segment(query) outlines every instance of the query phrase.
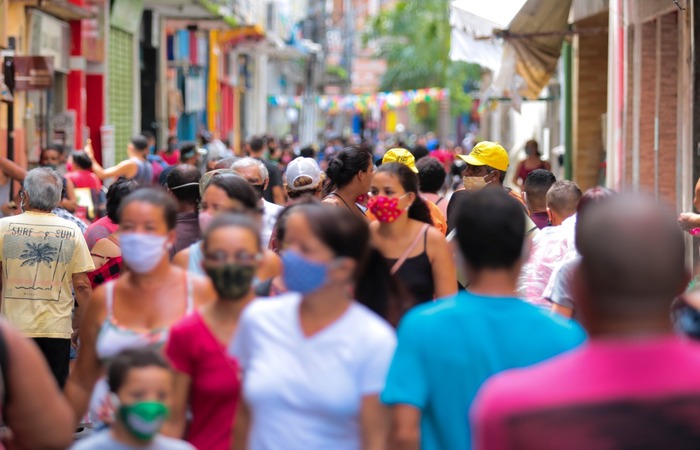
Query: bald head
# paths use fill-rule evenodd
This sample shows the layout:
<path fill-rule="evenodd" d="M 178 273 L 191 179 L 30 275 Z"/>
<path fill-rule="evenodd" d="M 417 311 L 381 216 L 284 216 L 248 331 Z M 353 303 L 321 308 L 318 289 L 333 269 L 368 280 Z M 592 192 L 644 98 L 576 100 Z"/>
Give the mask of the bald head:
<path fill-rule="evenodd" d="M 581 287 L 584 293 L 581 306 L 586 316 L 586 321 L 605 320 L 629 325 L 639 318 L 668 317 L 669 306 L 674 298 L 683 291 L 688 280 L 688 274 L 684 260 L 685 250 L 683 236 L 671 211 L 646 197 L 626 195 L 620 195 L 590 206 L 578 219 L 576 227 L 576 245 L 582 257 L 579 273 Z"/>
<path fill-rule="evenodd" d="M 573 182 L 565 180 L 561 180 L 554 183 L 548 191 L 546 195 L 546 202 L 547 206 L 554 215 L 552 222 L 556 225 L 560 224 L 562 221 L 576 213 L 577 207 L 582 195 L 581 191 L 577 184 Z"/>

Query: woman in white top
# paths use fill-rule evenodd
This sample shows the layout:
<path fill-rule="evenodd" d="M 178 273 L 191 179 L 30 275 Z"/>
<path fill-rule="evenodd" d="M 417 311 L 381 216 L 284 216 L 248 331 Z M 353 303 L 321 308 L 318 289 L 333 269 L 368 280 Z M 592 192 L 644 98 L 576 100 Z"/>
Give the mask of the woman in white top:
<path fill-rule="evenodd" d="M 370 260 L 378 258 L 370 248 L 368 225 L 347 210 L 310 204 L 297 206 L 287 219 L 283 258 L 285 284 L 292 293 L 253 302 L 243 313 L 230 352 L 238 361 L 243 373 L 243 400 L 239 405 L 234 426 L 234 449 L 267 450 L 382 450 L 386 448 L 390 420 L 379 399 L 396 342 L 394 331 L 388 323 L 371 310 L 353 299 L 354 285 L 375 285 L 389 279 L 377 280 Z"/>

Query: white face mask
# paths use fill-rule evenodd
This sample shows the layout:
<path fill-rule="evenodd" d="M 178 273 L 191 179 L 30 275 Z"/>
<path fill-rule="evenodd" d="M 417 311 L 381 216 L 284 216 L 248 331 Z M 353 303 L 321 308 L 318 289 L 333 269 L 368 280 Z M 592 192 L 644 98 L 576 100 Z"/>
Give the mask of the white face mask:
<path fill-rule="evenodd" d="M 126 265 L 134 272 L 138 274 L 142 274 L 147 273 L 154 269 L 163 258 L 166 251 L 167 236 L 162 236 L 137 233 L 121 233 L 119 240 L 122 253 L 122 257 Z"/>

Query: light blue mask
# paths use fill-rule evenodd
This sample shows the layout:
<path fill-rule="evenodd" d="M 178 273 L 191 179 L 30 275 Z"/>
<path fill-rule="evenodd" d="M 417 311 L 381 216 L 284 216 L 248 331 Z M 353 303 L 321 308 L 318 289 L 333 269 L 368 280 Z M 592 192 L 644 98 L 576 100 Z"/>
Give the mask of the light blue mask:
<path fill-rule="evenodd" d="M 282 255 L 283 269 L 283 279 L 286 286 L 290 291 L 298 292 L 304 295 L 317 291 L 324 285 L 327 279 L 328 268 L 328 264 L 314 262 L 307 259 L 298 253 L 287 249 Z"/>

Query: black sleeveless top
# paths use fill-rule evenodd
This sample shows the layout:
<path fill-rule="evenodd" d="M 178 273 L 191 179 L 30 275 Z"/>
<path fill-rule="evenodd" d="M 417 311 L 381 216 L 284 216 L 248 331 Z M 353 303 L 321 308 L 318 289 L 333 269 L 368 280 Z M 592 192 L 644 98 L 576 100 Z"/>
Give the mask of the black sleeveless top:
<path fill-rule="evenodd" d="M 433 300 L 435 296 L 435 286 L 432 269 L 432 265 L 427 254 L 427 239 L 428 229 L 424 233 L 424 244 L 423 252 L 416 256 L 412 257 L 406 259 L 395 275 L 412 294 L 417 305 Z M 390 268 L 394 266 L 398 259 L 387 259 L 386 260 Z"/>

